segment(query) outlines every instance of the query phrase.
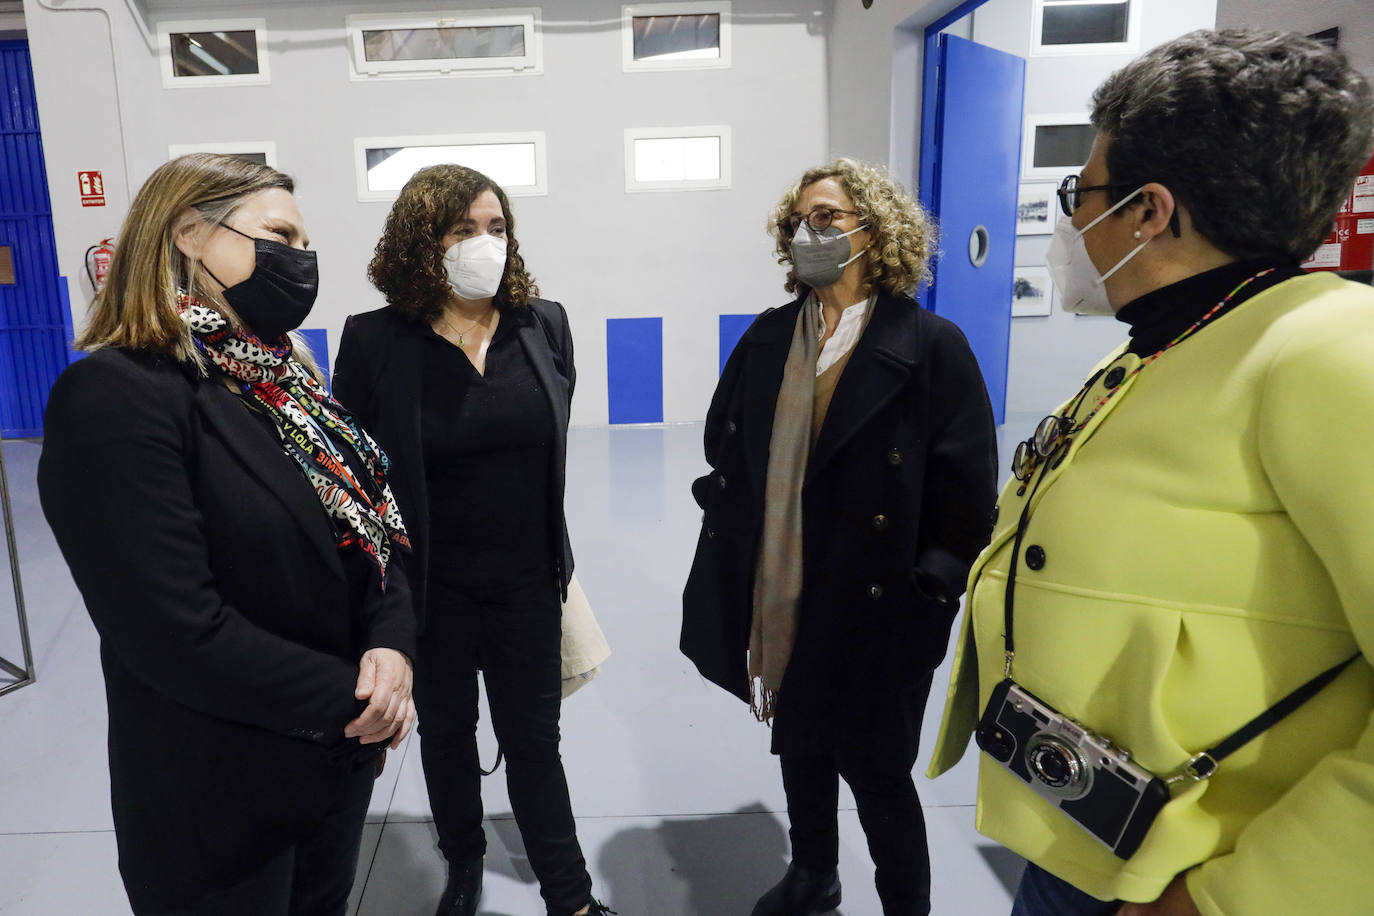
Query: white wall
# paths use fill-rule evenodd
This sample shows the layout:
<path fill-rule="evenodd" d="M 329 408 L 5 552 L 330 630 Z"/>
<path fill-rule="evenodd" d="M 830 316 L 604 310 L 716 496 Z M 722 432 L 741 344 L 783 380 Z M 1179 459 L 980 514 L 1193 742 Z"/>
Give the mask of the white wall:
<path fill-rule="evenodd" d="M 321 295 L 308 326 L 329 329 L 332 351 L 345 316 L 383 304 L 363 275 L 390 204 L 357 202 L 352 142 L 358 136 L 540 130 L 547 132 L 549 195 L 513 200 L 523 253 L 545 296 L 564 302 L 572 316 L 580 374 L 573 423 L 607 423 L 605 320 L 620 317 L 664 317 L 665 421 L 701 419 L 718 372 L 717 314 L 755 312 L 786 300 L 764 221 L 785 186 L 827 154 L 826 45 L 832 0 L 735 0 L 732 69 L 657 73 L 622 73 L 619 0 L 544 1 L 544 74 L 540 76 L 351 82 L 344 43 L 344 16 L 360 12 L 529 6 L 539 0 L 409 0 L 405 3 L 289 2 L 235 4 L 154 0 L 151 9 L 117 0 L 25 0 L 62 272 L 69 277 L 78 327 L 90 298 L 80 259 L 88 244 L 115 233 L 131 194 L 177 143 L 274 140 L 280 166 L 298 177 L 298 195 L 322 267 Z M 272 84 L 262 87 L 163 89 L 152 38 L 158 20 L 214 17 L 267 19 Z M 624 189 L 623 128 L 720 124 L 733 128 L 733 185 L 731 190 L 627 194 Z M 76 170 L 102 169 L 107 182 L 108 208 L 83 210 L 75 192 Z"/>
<path fill-rule="evenodd" d="M 1322 0 L 1316 3 L 1296 3 L 1291 0 L 1217 0 L 1217 28 L 1250 27 L 1289 30 L 1309 35 L 1335 26 L 1341 29 L 1339 44 L 1353 66 L 1374 80 L 1374 4 L 1369 0 Z"/>

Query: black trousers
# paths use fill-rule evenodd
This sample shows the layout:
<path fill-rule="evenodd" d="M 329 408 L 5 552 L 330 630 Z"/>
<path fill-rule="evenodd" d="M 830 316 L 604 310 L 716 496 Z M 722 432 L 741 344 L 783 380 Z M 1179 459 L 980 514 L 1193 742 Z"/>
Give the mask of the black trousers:
<path fill-rule="evenodd" d="M 344 916 L 357 871 L 363 828 L 375 779 L 375 763 L 355 768 L 346 779 L 344 792 L 329 812 L 314 827 L 312 833 L 230 887 L 211 894 L 189 906 L 158 912 L 154 916 L 295 916 Z"/>
<path fill-rule="evenodd" d="M 804 869 L 828 872 L 837 867 L 839 847 L 838 823 L 839 779 L 843 777 L 855 795 L 860 819 L 876 869 L 876 886 L 885 916 L 927 916 L 930 911 L 930 865 L 923 813 L 912 775 L 918 747 L 908 725 L 914 715 L 918 724 L 929 687 L 929 679 L 922 688 L 893 699 L 888 714 L 881 717 L 891 728 L 848 735 L 829 750 L 806 753 L 783 753 L 780 758 L 789 816 L 793 861 Z"/>
<path fill-rule="evenodd" d="M 477 740 L 479 666 L 485 681 L 493 727 L 505 756 L 508 790 L 516 822 L 550 916 L 569 916 L 591 901 L 591 881 L 577 837 L 559 748 L 561 700 L 561 606 L 551 573 L 543 569 L 504 586 L 459 584 L 441 571 L 450 564 L 432 563 L 426 627 L 419 641 L 415 688 L 423 764 L 441 852 L 450 863 L 465 863 L 481 857 L 486 849 Z"/>

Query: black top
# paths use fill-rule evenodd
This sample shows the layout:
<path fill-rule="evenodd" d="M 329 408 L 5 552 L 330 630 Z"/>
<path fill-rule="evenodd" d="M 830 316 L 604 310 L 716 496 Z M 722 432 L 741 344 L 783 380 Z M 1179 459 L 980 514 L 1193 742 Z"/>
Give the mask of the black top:
<path fill-rule="evenodd" d="M 430 566 L 430 510 L 421 426 L 424 357 L 433 342 L 426 339 L 429 330 L 393 305 L 346 319 L 333 372 L 334 393 L 391 458 L 390 485 L 407 525 L 413 550 L 406 558 L 406 571 L 422 626 L 427 602 L 427 577 Z M 547 541 L 552 542 L 555 571 L 563 592 L 572 576 L 574 561 L 563 508 L 568 420 L 576 378 L 573 341 L 566 311 L 559 303 L 535 298 L 524 308 L 505 309 L 500 320 L 509 324 L 544 391 L 552 421 Z"/>
<path fill-rule="evenodd" d="M 515 322 L 503 315 L 487 351 L 485 375 L 479 374 L 465 353 L 426 326 L 422 374 L 421 437 L 431 522 L 430 539 L 436 554 L 447 554 L 461 564 L 463 577 L 489 583 L 506 582 L 552 566 L 552 543 L 548 537 L 550 469 L 554 426 L 548 398 L 516 336 Z"/>
<path fill-rule="evenodd" d="M 1244 281 L 1266 269 L 1273 268 L 1272 272 L 1248 284 L 1214 318 L 1220 318 L 1260 292 L 1305 273 L 1299 266 L 1272 257 L 1234 262 L 1190 277 L 1137 298 L 1116 312 L 1116 319 L 1130 326 L 1131 341 L 1129 351 L 1143 357 L 1156 353 L 1193 325 Z"/>
<path fill-rule="evenodd" d="M 386 600 L 380 569 L 374 559 L 358 547 L 339 550 L 344 573 L 348 580 L 350 597 L 349 612 L 356 636 L 365 633 L 376 607 Z M 369 497 L 375 499 L 380 495 L 361 458 L 353 448 L 336 438 L 334 444 L 354 477 L 367 489 Z M 281 441 L 281 433 L 273 420 L 250 395 L 240 395 L 240 401 L 275 441 Z M 343 525 L 341 521 L 331 517 L 321 503 L 319 511 L 337 538 Z M 398 566 L 404 548 L 394 543 L 387 569 L 392 571 Z M 313 488 L 305 474 L 301 470 L 301 478 Z M 299 470 L 299 466 L 291 459 L 290 465 Z"/>

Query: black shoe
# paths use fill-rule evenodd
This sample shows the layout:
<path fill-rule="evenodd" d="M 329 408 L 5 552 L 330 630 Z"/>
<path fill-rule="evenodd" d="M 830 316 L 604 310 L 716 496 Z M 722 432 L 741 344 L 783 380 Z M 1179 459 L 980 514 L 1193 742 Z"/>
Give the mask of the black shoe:
<path fill-rule="evenodd" d="M 812 916 L 836 909 L 841 904 L 841 887 L 837 871 L 821 872 L 809 871 L 792 863 L 783 879 L 763 896 L 754 907 L 751 916 Z"/>
<path fill-rule="evenodd" d="M 594 898 L 590 902 L 589 908 L 585 916 L 614 916 L 618 916 L 617 911 L 612 910 L 603 903 Z"/>
<path fill-rule="evenodd" d="M 483 859 L 480 858 L 462 865 L 449 865 L 447 884 L 436 911 L 436 916 L 476 916 L 478 909 L 478 902 L 481 895 L 483 874 Z"/>

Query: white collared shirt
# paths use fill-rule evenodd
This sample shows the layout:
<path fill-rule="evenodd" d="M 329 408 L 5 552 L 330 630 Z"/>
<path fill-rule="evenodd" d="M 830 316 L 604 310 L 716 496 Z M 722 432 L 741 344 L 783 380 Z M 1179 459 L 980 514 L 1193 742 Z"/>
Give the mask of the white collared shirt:
<path fill-rule="evenodd" d="M 850 351 L 858 340 L 865 325 L 865 318 L 875 299 L 871 297 L 844 309 L 834 333 L 819 353 L 816 369 L 816 376 L 820 375 L 837 362 Z M 820 337 L 824 338 L 826 331 L 826 322 L 824 310 L 818 297 L 814 297 L 820 316 L 818 324 Z"/>

